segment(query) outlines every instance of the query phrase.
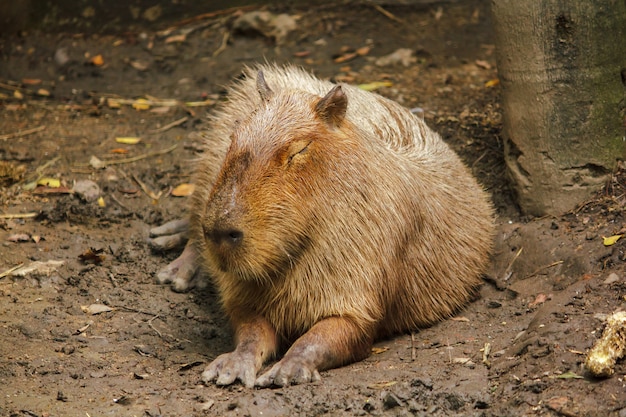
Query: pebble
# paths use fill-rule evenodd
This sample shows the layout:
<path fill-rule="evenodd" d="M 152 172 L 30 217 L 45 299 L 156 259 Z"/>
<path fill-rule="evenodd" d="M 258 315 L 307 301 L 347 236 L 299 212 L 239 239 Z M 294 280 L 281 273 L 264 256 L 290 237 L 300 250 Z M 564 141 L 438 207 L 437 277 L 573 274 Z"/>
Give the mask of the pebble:
<path fill-rule="evenodd" d="M 85 202 L 92 202 L 97 200 L 100 196 L 101 192 L 99 187 L 94 181 L 88 180 L 81 180 L 76 182 L 73 188 L 74 192 Z"/>
<path fill-rule="evenodd" d="M 619 281 L 620 279 L 619 275 L 615 273 L 611 273 L 603 282 L 605 284 L 610 284 Z"/>

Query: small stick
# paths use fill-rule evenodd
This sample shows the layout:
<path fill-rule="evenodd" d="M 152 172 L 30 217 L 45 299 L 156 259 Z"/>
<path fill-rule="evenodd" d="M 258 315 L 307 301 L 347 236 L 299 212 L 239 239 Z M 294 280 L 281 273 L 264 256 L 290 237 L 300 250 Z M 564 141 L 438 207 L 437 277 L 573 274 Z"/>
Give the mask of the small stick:
<path fill-rule="evenodd" d="M 163 192 L 159 192 L 159 194 L 158 195 L 153 192 L 141 181 L 137 178 L 135 174 L 132 174 L 133 179 L 135 180 L 142 189 L 146 195 L 147 195 L 154 200 L 158 200 Z"/>
<path fill-rule="evenodd" d="M 397 17 L 393 14 L 386 10 L 382 7 L 381 6 L 376 4 L 372 4 L 373 7 L 382 14 L 391 20 L 401 23 L 406 23 L 405 21 Z"/>
<path fill-rule="evenodd" d="M 415 361 L 416 357 L 415 346 L 415 337 L 413 332 L 412 331 L 410 341 L 411 339 L 411 361 Z"/>
<path fill-rule="evenodd" d="M 1 273 L 0 274 L 0 279 L 4 278 L 4 277 L 9 275 L 14 271 L 20 268 L 25 264 L 23 263 L 21 263 Z"/>
<path fill-rule="evenodd" d="M 526 277 L 526 279 L 529 278 L 533 277 L 537 275 L 542 271 L 550 268 L 564 263 L 564 261 L 562 260 L 560 261 L 556 261 L 548 265 L 543 266 L 539 268 L 532 273 Z"/>
<path fill-rule="evenodd" d="M 161 338 L 163 337 L 161 332 L 157 329 L 156 329 L 152 323 L 152 321 L 160 317 L 159 316 L 158 314 L 156 315 L 147 321 L 148 324 L 150 328 L 152 328 Z"/>
<path fill-rule="evenodd" d="M 46 129 L 46 125 L 43 125 L 38 127 L 24 130 L 13 133 L 8 134 L 0 135 L 0 140 L 4 140 L 21 137 L 25 136 L 42 131 L 42 130 Z"/>
<path fill-rule="evenodd" d="M 128 211 L 132 211 L 129 208 L 120 201 L 119 200 L 114 194 L 110 194 L 111 199 L 119 205 L 119 206 Z"/>
<path fill-rule="evenodd" d="M 230 37 L 230 33 L 228 31 L 224 33 L 221 45 L 219 46 L 217 50 L 213 52 L 213 57 L 215 57 L 225 50 L 227 46 L 228 41 Z"/>
<path fill-rule="evenodd" d="M 509 263 L 506 269 L 505 269 L 503 278 L 505 281 L 508 280 L 511 268 L 518 257 L 519 257 L 523 250 L 523 247 L 521 247 L 517 252 Z"/>
<path fill-rule="evenodd" d="M 177 144 L 165 149 L 141 155 L 134 157 L 116 160 L 103 160 L 102 162 L 103 166 L 112 165 L 124 164 L 134 162 L 151 157 L 160 155 L 168 153 L 172 151 L 177 148 L 178 144 Z M 90 163 L 84 164 L 77 164 L 77 166 L 90 166 Z"/>
<path fill-rule="evenodd" d="M 186 116 L 166 125 L 160 128 L 154 129 L 149 131 L 149 133 L 161 133 L 166 131 L 172 128 L 180 125 L 184 123 L 188 120 L 188 116 Z"/>
<path fill-rule="evenodd" d="M 206 19 L 228 14 L 240 11 L 253 10 L 259 7 L 256 5 L 252 5 L 250 6 L 238 7 L 234 7 L 230 8 L 202 14 L 176 22 L 174 25 L 159 33 L 162 36 L 166 36 L 170 33 L 176 28 L 187 24 Z"/>
<path fill-rule="evenodd" d="M 12 214 L 10 213 L 4 214 L 0 214 L 0 219 L 20 219 L 33 218 L 35 217 L 40 213 L 36 212 L 31 212 L 27 213 L 16 213 Z"/>

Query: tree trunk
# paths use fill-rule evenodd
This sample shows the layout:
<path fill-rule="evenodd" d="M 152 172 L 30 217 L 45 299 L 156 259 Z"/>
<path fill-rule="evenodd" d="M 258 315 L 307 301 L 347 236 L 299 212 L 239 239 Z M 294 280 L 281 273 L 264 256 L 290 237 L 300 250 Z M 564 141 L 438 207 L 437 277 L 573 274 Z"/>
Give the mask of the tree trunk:
<path fill-rule="evenodd" d="M 614 170 L 618 160 L 624 158 L 626 148 L 624 115 L 626 91 L 626 0 L 491 0 L 495 28 L 498 71 L 502 86 L 505 154 L 507 166 L 517 191 L 519 205 L 523 212 L 534 215 L 561 214 L 574 208 L 601 188 Z"/>

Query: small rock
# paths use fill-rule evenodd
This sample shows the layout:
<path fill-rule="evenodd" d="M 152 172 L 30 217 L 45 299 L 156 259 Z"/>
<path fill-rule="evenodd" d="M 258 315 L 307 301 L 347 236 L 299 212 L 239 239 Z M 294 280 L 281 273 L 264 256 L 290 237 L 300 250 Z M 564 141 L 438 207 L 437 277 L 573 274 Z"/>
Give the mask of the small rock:
<path fill-rule="evenodd" d="M 101 192 L 99 187 L 94 181 L 88 180 L 82 180 L 76 182 L 73 188 L 73 190 L 83 201 L 88 202 L 92 202 L 97 200 L 100 196 Z"/>
<path fill-rule="evenodd" d="M 386 391 L 382 393 L 383 404 L 385 409 L 389 409 L 394 408 L 399 406 L 403 406 L 403 404 L 401 400 L 393 393 L 388 391 Z"/>
<path fill-rule="evenodd" d="M 96 379 L 103 378 L 107 375 L 106 371 L 102 370 L 98 371 L 95 371 L 90 373 L 90 377 Z"/>
<path fill-rule="evenodd" d="M 603 282 L 605 284 L 610 284 L 619 281 L 620 279 L 619 275 L 615 273 L 611 273 Z"/>
<path fill-rule="evenodd" d="M 253 11 L 242 15 L 233 22 L 233 29 L 243 32 L 257 32 L 266 37 L 275 39 L 277 45 L 281 45 L 287 37 L 288 33 L 296 29 L 296 22 L 294 18 L 286 14 L 275 15 L 267 11 Z"/>
<path fill-rule="evenodd" d="M 406 67 L 407 67 L 416 62 L 418 60 L 413 55 L 413 50 L 406 48 L 401 48 L 388 55 L 379 58 L 374 62 L 378 66 L 388 66 L 392 65 L 401 64 Z"/>
<path fill-rule="evenodd" d="M 142 17 L 146 20 L 152 22 L 156 21 L 162 15 L 163 11 L 162 5 L 156 5 L 148 8 L 143 12 Z"/>
<path fill-rule="evenodd" d="M 54 58 L 55 63 L 60 67 L 62 67 L 66 65 L 70 60 L 70 58 L 67 49 L 62 47 L 63 48 L 59 48 L 55 51 Z"/>

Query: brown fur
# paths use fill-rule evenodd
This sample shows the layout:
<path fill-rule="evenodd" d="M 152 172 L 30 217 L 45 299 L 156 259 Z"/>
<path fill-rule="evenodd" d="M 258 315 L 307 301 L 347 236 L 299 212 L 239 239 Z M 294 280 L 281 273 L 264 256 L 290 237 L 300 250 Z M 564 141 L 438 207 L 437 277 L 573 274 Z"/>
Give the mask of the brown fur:
<path fill-rule="evenodd" d="M 279 344 L 293 345 L 272 377 L 283 371 L 289 383 L 314 379 L 315 375 L 300 376 L 299 366 L 311 373 L 365 358 L 374 339 L 426 326 L 450 316 L 469 300 L 488 261 L 493 234 L 493 211 L 488 197 L 451 149 L 418 118 L 399 105 L 380 96 L 343 84 L 340 89 L 293 67 L 264 66 L 246 71 L 246 78 L 233 87 L 229 100 L 214 117 L 207 135 L 205 152 L 198 169 L 197 190 L 193 197 L 190 222 L 192 243 L 205 270 L 214 278 L 225 309 L 235 328 L 238 346 L 233 354 L 254 355 L 254 375 L 264 361 L 276 353 Z M 216 363 L 206 377 L 213 380 L 229 363 Z M 261 69 L 266 79 L 257 81 L 257 70 Z M 241 379 L 249 385 L 249 376 L 234 375 Z M 265 380 L 261 385 L 285 382 Z M 224 376 L 222 383 L 233 382 Z"/>

